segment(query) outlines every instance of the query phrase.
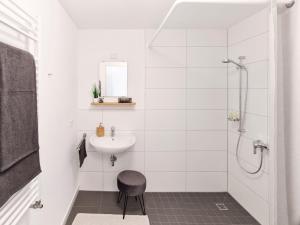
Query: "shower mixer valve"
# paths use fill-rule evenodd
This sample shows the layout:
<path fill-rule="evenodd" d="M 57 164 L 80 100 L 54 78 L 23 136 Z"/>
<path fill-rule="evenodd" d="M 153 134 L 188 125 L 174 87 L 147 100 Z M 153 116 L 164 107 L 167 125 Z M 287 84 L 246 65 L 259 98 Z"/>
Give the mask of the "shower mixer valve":
<path fill-rule="evenodd" d="M 253 149 L 254 147 L 253 152 L 255 154 L 257 154 L 257 149 L 260 149 L 262 153 L 265 149 L 266 150 L 268 151 L 269 149 L 268 145 L 262 141 L 260 140 L 256 140 L 254 141 L 253 142 Z"/>

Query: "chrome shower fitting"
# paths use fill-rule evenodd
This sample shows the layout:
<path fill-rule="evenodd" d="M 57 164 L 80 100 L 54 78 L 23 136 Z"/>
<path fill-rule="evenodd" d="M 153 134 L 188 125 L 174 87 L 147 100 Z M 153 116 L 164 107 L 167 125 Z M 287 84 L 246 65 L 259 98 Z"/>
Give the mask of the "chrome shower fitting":
<path fill-rule="evenodd" d="M 240 63 L 238 63 L 231 59 L 227 58 L 226 58 L 222 60 L 222 63 L 226 63 L 227 64 L 232 63 L 238 67 L 240 69 L 245 68 L 245 66 Z M 240 61 L 246 58 L 244 57 L 246 56 L 241 56 L 239 57 Z"/>
<path fill-rule="evenodd" d="M 263 152 L 264 150 L 268 150 L 268 146 L 261 141 L 257 141 L 253 143 L 254 148 L 253 153 L 255 154 L 257 153 L 257 149 L 261 149 L 260 160 L 259 165 L 257 169 L 253 171 L 251 171 L 244 167 L 244 166 L 241 161 L 240 154 L 239 149 L 240 151 L 240 147 L 241 139 L 243 135 L 246 131 L 244 128 L 246 116 L 247 108 L 248 93 L 249 85 L 248 79 L 249 75 L 248 70 L 242 61 L 246 59 L 245 55 L 238 58 L 241 61 L 238 63 L 232 60 L 227 58 L 222 61 L 224 63 L 232 63 L 238 67 L 239 73 L 239 116 L 240 114 L 238 133 L 239 133 L 236 146 L 236 159 L 238 164 L 242 170 L 249 174 L 256 174 L 260 172 L 262 168 L 263 164 Z M 243 81 L 242 77 L 244 71 L 245 72 L 246 84 L 245 91 L 245 95 L 244 100 L 242 97 Z M 242 102 L 244 102 L 243 106 Z"/>
<path fill-rule="evenodd" d="M 290 2 L 285 4 L 286 8 L 292 8 L 294 6 L 295 2 L 295 0 L 294 0 L 290 1 Z"/>
<path fill-rule="evenodd" d="M 262 153 L 264 150 L 270 151 L 269 150 L 269 148 L 267 144 L 260 140 L 256 140 L 254 141 L 253 142 L 253 154 L 257 154 L 257 149 L 260 149 Z"/>

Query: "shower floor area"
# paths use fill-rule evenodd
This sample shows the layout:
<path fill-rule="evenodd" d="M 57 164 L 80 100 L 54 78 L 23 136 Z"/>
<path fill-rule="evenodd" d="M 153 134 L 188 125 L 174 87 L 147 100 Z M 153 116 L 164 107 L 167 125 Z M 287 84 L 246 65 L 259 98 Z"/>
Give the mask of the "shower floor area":
<path fill-rule="evenodd" d="M 150 221 L 150 225 L 259 225 L 259 223 L 236 201 L 227 193 L 145 193 L 146 211 Z M 104 192 L 80 191 L 74 204 L 68 219 L 66 225 L 71 225 L 77 213 L 117 214 L 122 214 L 123 202 L 117 204 L 117 192 Z M 127 214 L 134 215 L 141 215 L 141 210 L 138 203 L 134 198 L 130 198 L 128 203 Z M 217 207 L 218 204 L 224 204 L 228 210 L 223 210 Z"/>

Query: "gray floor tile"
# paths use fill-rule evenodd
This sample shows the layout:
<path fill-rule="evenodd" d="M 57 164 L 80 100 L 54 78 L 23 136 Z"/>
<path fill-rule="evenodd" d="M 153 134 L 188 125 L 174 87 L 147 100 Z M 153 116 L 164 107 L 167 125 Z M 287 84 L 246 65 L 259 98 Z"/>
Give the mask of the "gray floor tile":
<path fill-rule="evenodd" d="M 227 193 L 146 193 L 145 195 L 146 209 L 151 225 L 258 225 L 260 224 Z M 79 193 L 72 210 L 68 219 L 67 225 L 71 225 L 77 213 L 93 213 L 116 214 L 122 214 L 123 208 L 123 201 L 119 204 L 117 204 L 117 192 L 89 192 L 85 191 Z M 132 215 L 142 215 L 139 203 L 133 198 L 129 198 L 127 214 Z M 227 211 L 221 211 L 217 209 L 215 203 L 225 203 L 229 210 Z"/>

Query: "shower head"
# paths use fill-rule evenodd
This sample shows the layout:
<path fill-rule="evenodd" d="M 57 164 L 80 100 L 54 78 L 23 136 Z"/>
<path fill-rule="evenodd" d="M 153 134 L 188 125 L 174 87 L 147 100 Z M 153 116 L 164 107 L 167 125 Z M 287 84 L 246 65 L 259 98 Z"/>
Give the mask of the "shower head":
<path fill-rule="evenodd" d="M 227 63 L 233 63 L 234 64 L 240 68 L 244 68 L 246 66 L 241 65 L 241 64 L 236 62 L 231 59 L 227 58 L 226 58 L 222 60 L 222 64 L 223 63 L 229 64 Z"/>

